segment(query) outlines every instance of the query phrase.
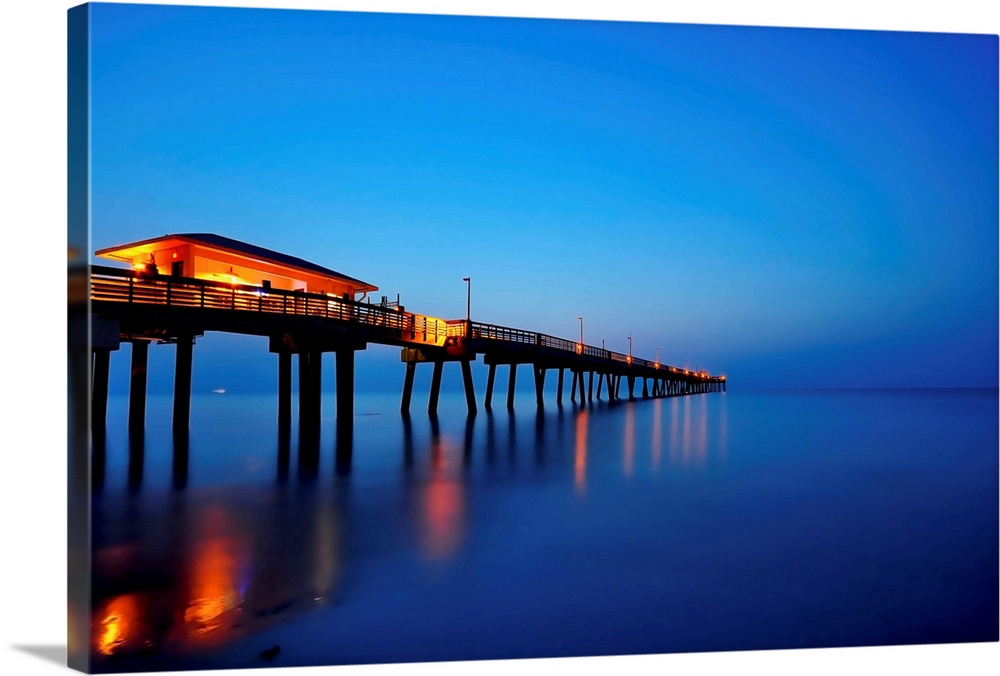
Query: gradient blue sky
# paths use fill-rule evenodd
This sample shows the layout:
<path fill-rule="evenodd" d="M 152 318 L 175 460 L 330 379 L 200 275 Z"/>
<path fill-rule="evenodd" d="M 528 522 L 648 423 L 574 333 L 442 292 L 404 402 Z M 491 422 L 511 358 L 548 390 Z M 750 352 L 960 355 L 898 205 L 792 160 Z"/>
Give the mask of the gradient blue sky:
<path fill-rule="evenodd" d="M 627 352 L 630 332 L 636 354 L 727 373 L 734 386 L 996 386 L 998 365 L 998 77 L 996 36 L 160 6 L 95 4 L 92 21 L 92 249 L 172 232 L 215 232 L 316 261 L 375 284 L 412 310 L 455 319 L 465 315 L 465 276 L 473 276 L 473 319 L 575 337 L 583 314 L 587 342 Z M 237 377 L 237 387 L 268 388 L 275 366 L 260 340 L 209 335 L 196 348 L 196 389 Z M 359 358 L 358 379 L 386 385 L 402 378 L 397 349 L 371 349 Z"/>

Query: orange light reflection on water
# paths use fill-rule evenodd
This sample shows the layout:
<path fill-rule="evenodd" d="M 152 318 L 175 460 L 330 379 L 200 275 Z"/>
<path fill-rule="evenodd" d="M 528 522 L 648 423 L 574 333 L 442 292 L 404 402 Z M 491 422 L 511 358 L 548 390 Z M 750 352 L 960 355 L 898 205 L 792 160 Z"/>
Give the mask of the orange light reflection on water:
<path fill-rule="evenodd" d="M 678 457 L 680 446 L 679 418 L 678 413 L 679 401 L 676 397 L 671 400 L 670 446 L 669 455 L 670 464 L 674 465 L 678 464 Z"/>
<path fill-rule="evenodd" d="M 452 457 L 460 450 L 458 446 L 446 439 L 436 438 L 432 443 L 430 456 L 432 468 L 432 474 L 423 495 L 422 514 L 423 534 L 421 544 L 425 555 L 428 559 L 441 561 L 452 557 L 456 552 L 464 536 L 465 520 L 465 494 L 460 478 L 456 476 L 457 464 Z"/>
<path fill-rule="evenodd" d="M 316 522 L 313 534 L 313 550 L 314 550 L 311 591 L 314 601 L 321 601 L 336 584 L 341 566 L 340 555 L 341 526 L 339 514 L 329 509 L 317 509 Z"/>
<path fill-rule="evenodd" d="M 234 538 L 228 534 L 231 530 L 228 516 L 223 507 L 214 507 L 205 511 L 203 528 L 207 531 L 207 537 L 198 541 L 192 557 L 189 582 L 189 599 L 184 612 L 187 634 L 195 639 L 204 639 L 221 627 L 227 613 L 240 607 L 243 599 L 239 586 L 245 553 Z"/>
<path fill-rule="evenodd" d="M 683 403 L 683 413 L 682 450 L 682 463 L 685 467 L 690 463 L 691 455 L 691 416 L 690 397 L 685 397 Z"/>
<path fill-rule="evenodd" d="M 708 400 L 703 395 L 693 397 L 681 397 L 671 401 L 671 438 L 669 454 L 669 461 L 672 466 L 704 468 L 708 462 L 709 443 L 714 440 L 709 439 L 709 410 Z M 723 417 L 720 428 L 720 443 L 725 444 L 725 420 Z M 725 452 L 721 450 L 719 459 L 725 462 Z M 654 422 L 654 435 L 657 434 Z"/>
<path fill-rule="evenodd" d="M 635 434 L 635 409 L 634 405 L 629 405 L 626 412 L 625 429 L 624 458 L 624 473 L 626 478 L 631 478 L 633 474 L 634 466 Z"/>
<path fill-rule="evenodd" d="M 95 645 L 97 652 L 103 655 L 110 655 L 127 642 L 136 638 L 134 634 L 140 622 L 141 606 L 135 594 L 129 594 L 116 597 L 109 601 L 100 615 L 99 627 L 95 630 Z"/>
<path fill-rule="evenodd" d="M 574 485 L 578 494 L 582 495 L 586 490 L 587 441 L 587 437 L 588 413 L 584 408 L 578 414 L 575 427 L 574 472 Z"/>
<path fill-rule="evenodd" d="M 656 398 L 653 404 L 653 412 L 652 449 L 651 465 L 654 472 L 659 469 L 661 457 L 662 433 L 662 399 Z"/>
<path fill-rule="evenodd" d="M 708 431 L 708 427 L 707 398 L 703 395 L 698 397 L 696 401 L 699 409 L 697 413 L 698 421 L 698 432 L 694 450 L 696 463 L 698 467 L 704 467 L 707 459 Z"/>

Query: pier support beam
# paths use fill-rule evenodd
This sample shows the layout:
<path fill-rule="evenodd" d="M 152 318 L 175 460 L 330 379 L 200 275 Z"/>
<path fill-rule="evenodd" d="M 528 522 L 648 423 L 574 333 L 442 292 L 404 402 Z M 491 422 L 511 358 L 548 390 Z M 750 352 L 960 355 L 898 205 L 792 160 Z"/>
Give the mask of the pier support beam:
<path fill-rule="evenodd" d="M 536 392 L 536 403 L 538 408 L 544 408 L 544 389 L 545 369 L 542 367 L 537 365 L 533 365 L 535 390 Z"/>
<path fill-rule="evenodd" d="M 601 398 L 602 388 L 605 375 L 602 373 L 600 373 L 598 379 L 596 397 L 599 401 Z"/>
<path fill-rule="evenodd" d="M 557 391 L 557 406 L 562 406 L 563 391 L 564 375 L 564 368 L 558 368 Z"/>
<path fill-rule="evenodd" d="M 588 382 L 587 398 L 588 402 L 592 402 L 593 400 L 594 371 L 592 369 L 589 373 Z"/>
<path fill-rule="evenodd" d="M 649 398 L 648 380 L 645 376 L 642 379 L 642 398 Z"/>
<path fill-rule="evenodd" d="M 278 424 L 279 434 L 286 436 L 290 433 L 292 409 L 291 401 L 292 387 L 292 354 L 286 351 L 278 353 Z"/>
<path fill-rule="evenodd" d="M 584 372 L 581 367 L 577 380 L 579 392 L 579 399 L 582 406 L 586 402 L 585 397 Z"/>
<path fill-rule="evenodd" d="M 129 399 L 128 428 L 130 437 L 141 436 L 144 432 L 147 378 L 148 353 L 149 343 L 144 340 L 134 340 L 131 344 L 131 365 Z"/>
<path fill-rule="evenodd" d="M 318 436 L 321 416 L 321 382 L 322 374 L 321 359 L 322 353 L 318 351 L 301 351 L 299 355 L 299 418 L 300 436 Z"/>
<path fill-rule="evenodd" d="M 496 364 L 490 363 L 489 368 L 487 382 L 484 405 L 486 410 L 491 410 L 491 405 L 495 381 L 496 369 Z"/>
<path fill-rule="evenodd" d="M 179 335 L 176 340 L 176 354 L 172 427 L 174 435 L 186 435 L 189 431 L 190 411 L 194 337 L 189 335 Z"/>
<path fill-rule="evenodd" d="M 428 408 L 428 412 L 432 417 L 437 415 L 437 409 L 439 398 L 441 381 L 443 369 L 443 361 L 433 361 L 433 367 L 431 387 Z"/>
<path fill-rule="evenodd" d="M 410 405 L 415 374 L 416 362 L 407 362 L 405 366 L 405 373 L 401 405 L 401 413 L 405 415 L 409 414 Z"/>
<path fill-rule="evenodd" d="M 517 364 L 512 362 L 510 365 L 509 380 L 507 394 L 507 409 L 514 409 L 514 402 Z"/>
<path fill-rule="evenodd" d="M 445 362 L 460 362 L 469 416 L 473 416 L 478 412 L 471 365 L 477 356 L 469 350 L 457 355 L 439 347 L 429 347 L 403 348 L 401 354 L 401 361 L 405 363 L 406 367 L 401 404 L 401 413 L 405 416 L 409 415 L 416 368 L 418 364 L 429 363 L 433 365 L 427 411 L 432 419 L 436 417 L 440 398 L 443 370 Z M 486 405 L 488 411 L 491 405 L 493 383 L 496 365 L 490 363 L 490 377 L 487 384 Z"/>
<path fill-rule="evenodd" d="M 354 389 L 355 353 L 353 349 L 348 348 L 336 350 L 336 370 L 337 423 L 338 431 L 345 425 L 352 427 L 354 414 Z"/>
<path fill-rule="evenodd" d="M 337 406 L 336 423 L 335 464 L 336 472 L 343 477 L 351 472 L 353 453 L 354 384 L 355 358 L 355 351 L 351 348 L 336 349 L 336 365 L 335 369 Z"/>
<path fill-rule="evenodd" d="M 572 371 L 571 390 L 571 402 L 576 402 L 577 381 L 580 374 L 574 370 Z"/>
<path fill-rule="evenodd" d="M 477 408 L 471 370 L 471 362 L 468 360 L 462 360 L 461 365 L 468 410 L 469 415 L 473 415 L 477 412 Z"/>

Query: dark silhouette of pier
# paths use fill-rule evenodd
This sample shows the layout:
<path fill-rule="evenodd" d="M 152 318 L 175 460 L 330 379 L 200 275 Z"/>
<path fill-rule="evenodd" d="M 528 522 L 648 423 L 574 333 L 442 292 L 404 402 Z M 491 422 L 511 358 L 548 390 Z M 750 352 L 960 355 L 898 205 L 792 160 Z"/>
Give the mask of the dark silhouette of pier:
<path fill-rule="evenodd" d="M 370 343 L 399 346 L 405 369 L 401 400 L 401 414 L 409 415 L 416 367 L 428 363 L 432 369 L 428 413 L 436 416 L 444 363 L 458 362 L 462 370 L 465 396 L 470 415 L 478 410 L 470 363 L 480 356 L 489 368 L 483 406 L 491 410 L 498 366 L 508 367 L 507 408 L 513 410 L 518 366 L 529 366 L 535 384 L 536 406 L 544 408 L 544 382 L 550 370 L 557 372 L 556 404 L 562 407 L 566 372 L 570 372 L 569 399 L 582 405 L 606 397 L 609 402 L 725 391 L 727 378 L 672 366 L 541 333 L 461 319 L 446 320 L 406 311 L 400 306 L 385 306 L 342 297 L 169 275 L 143 275 L 134 270 L 91 265 L 90 282 L 91 347 L 93 354 L 91 424 L 95 442 L 105 437 L 110 356 L 124 342 L 132 343 L 128 422 L 130 437 L 141 437 L 144 431 L 148 348 L 152 341 L 177 345 L 173 398 L 173 428 L 183 447 L 189 425 L 193 351 L 196 338 L 210 331 L 264 336 L 269 339 L 269 351 L 278 356 L 278 431 L 286 434 L 292 425 L 292 356 L 297 356 L 300 440 L 318 439 L 321 405 L 321 357 L 324 352 L 335 352 L 338 455 L 349 457 L 353 424 L 355 353 Z"/>

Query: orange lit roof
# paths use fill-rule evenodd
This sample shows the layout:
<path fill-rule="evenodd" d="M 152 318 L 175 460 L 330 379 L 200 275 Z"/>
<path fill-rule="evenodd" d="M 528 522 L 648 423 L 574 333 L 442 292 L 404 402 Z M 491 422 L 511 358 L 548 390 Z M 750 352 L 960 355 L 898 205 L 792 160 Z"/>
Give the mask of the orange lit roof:
<path fill-rule="evenodd" d="M 155 250 L 180 244 L 194 244 L 209 248 L 236 254 L 262 262 L 266 262 L 296 269 L 344 281 L 354 285 L 359 292 L 377 291 L 378 287 L 300 258 L 292 256 L 219 235 L 208 233 L 168 234 L 167 235 L 97 250 L 94 255 L 130 263 L 133 259 L 150 254 Z"/>

